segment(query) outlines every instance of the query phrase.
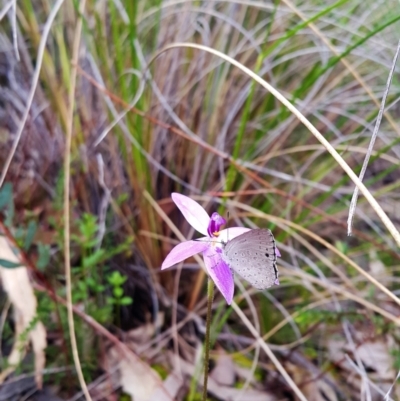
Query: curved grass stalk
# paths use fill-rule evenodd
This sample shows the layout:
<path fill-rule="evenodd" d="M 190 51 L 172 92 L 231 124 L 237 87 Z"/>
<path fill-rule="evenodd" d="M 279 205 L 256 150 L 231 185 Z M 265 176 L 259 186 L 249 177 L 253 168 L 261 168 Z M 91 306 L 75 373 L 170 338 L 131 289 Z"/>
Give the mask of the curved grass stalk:
<path fill-rule="evenodd" d="M 251 70 L 226 54 L 206 46 L 192 43 L 175 43 L 165 47 L 155 54 L 148 64 L 147 67 L 158 57 L 163 53 L 169 50 L 177 48 L 192 48 L 208 52 L 223 59 L 238 68 L 266 89 L 280 101 L 291 112 L 292 112 L 326 149 L 358 188 L 368 201 L 392 236 L 400 248 L 400 234 L 390 219 L 370 192 L 346 162 L 335 149 L 305 116 L 277 90 L 271 85 Z"/>
<path fill-rule="evenodd" d="M 237 191 L 233 192 L 208 191 L 208 194 L 215 196 L 233 196 L 234 194 L 245 195 L 257 194 L 271 192 L 276 193 L 297 203 L 319 215 L 323 216 L 331 222 L 334 221 L 333 217 L 299 198 L 291 196 L 280 190 L 271 186 L 267 182 L 250 170 L 232 158 L 226 153 L 217 149 L 201 139 L 195 136 L 190 136 L 178 128 L 169 124 L 163 122 L 133 107 L 131 111 L 139 115 L 152 123 L 164 128 L 185 139 L 196 144 L 205 150 L 229 162 L 233 165 L 249 178 L 262 185 L 265 189 Z M 302 151 L 324 149 L 323 145 L 308 145 L 304 146 L 299 146 L 285 150 L 273 152 L 271 156 L 266 156 L 263 158 L 257 158 L 254 163 L 267 160 L 273 157 L 288 154 L 297 151 Z M 129 104 L 125 102 L 101 85 L 78 67 L 81 74 L 97 88 L 117 103 L 129 109 Z M 373 157 L 379 157 L 390 162 L 396 167 L 398 164 L 398 160 L 388 155 L 382 154 L 382 149 L 373 153 Z M 366 150 L 362 148 L 342 145 L 343 147 L 334 145 L 337 150 L 347 150 L 366 154 Z M 358 232 L 360 238 L 366 239 L 366 237 L 362 232 Z M 196 294 L 199 294 L 199 288 L 202 284 L 201 282 L 197 287 Z M 375 193 L 382 194 L 379 190 Z M 380 246 L 376 242 L 374 246 Z M 335 223 L 341 223 L 336 220 Z"/>
<path fill-rule="evenodd" d="M 64 166 L 65 175 L 64 182 L 64 246 L 66 290 L 68 323 L 71 345 L 74 362 L 81 388 L 87 401 L 92 401 L 91 397 L 84 378 L 78 352 L 74 321 L 72 299 L 71 264 L 70 263 L 70 204 L 69 200 L 70 192 L 70 172 L 71 150 L 73 123 L 75 89 L 76 85 L 77 70 L 76 66 L 78 63 L 80 42 L 82 27 L 82 16 L 86 1 L 82 0 L 79 7 L 79 14 L 74 37 L 72 60 L 73 67 L 71 73 L 69 97 L 69 107 L 67 125 Z"/>

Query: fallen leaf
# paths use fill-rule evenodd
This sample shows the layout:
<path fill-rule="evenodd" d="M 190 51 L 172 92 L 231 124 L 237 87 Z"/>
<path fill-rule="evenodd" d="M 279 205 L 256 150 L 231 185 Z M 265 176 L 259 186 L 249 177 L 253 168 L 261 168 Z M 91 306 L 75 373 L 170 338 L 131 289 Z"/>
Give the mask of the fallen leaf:
<path fill-rule="evenodd" d="M 227 354 L 222 350 L 220 349 L 219 354 L 216 358 L 215 368 L 211 371 L 210 376 L 219 384 L 227 386 L 233 386 L 235 382 L 235 366 L 231 356 Z"/>
<path fill-rule="evenodd" d="M 175 401 L 177 394 L 184 384 L 182 378 L 176 371 L 168 376 L 164 383 L 159 374 L 145 361 L 140 359 L 135 355 L 140 353 L 145 349 L 145 355 L 148 356 L 153 353 L 157 353 L 157 346 L 148 348 L 148 345 L 155 333 L 164 321 L 164 313 L 159 313 L 154 321 L 141 325 L 141 326 L 126 333 L 126 340 L 125 345 L 133 352 L 124 354 L 121 359 L 121 353 L 113 346 L 107 353 L 104 362 L 104 368 L 108 371 L 114 371 L 112 378 L 113 384 L 119 387 L 135 401 Z"/>
<path fill-rule="evenodd" d="M 42 388 L 42 371 L 45 366 L 45 349 L 47 345 L 46 338 L 46 331 L 42 323 L 36 320 L 37 301 L 31 285 L 26 267 L 18 267 L 9 269 L 0 266 L 0 275 L 4 290 L 6 291 L 13 306 L 15 325 L 15 341 L 11 352 L 8 358 L 8 362 L 9 366 L 0 374 L 0 383 L 4 382 L 5 378 L 14 371 L 16 366 L 18 366 L 25 355 L 27 346 L 30 340 L 33 349 L 35 361 L 35 380 L 38 388 Z M 5 237 L 0 237 L 0 258 L 15 263 L 21 263 L 19 259 L 14 253 Z"/>
<path fill-rule="evenodd" d="M 375 379 L 386 380 L 394 380 L 395 376 L 395 372 L 393 368 L 393 357 L 390 352 L 390 350 L 394 345 L 390 345 L 395 343 L 388 335 L 387 338 L 383 337 L 374 341 L 365 341 L 360 344 L 353 351 L 352 347 L 343 340 L 332 340 L 328 341 L 329 354 L 332 361 L 339 365 L 344 369 L 353 371 L 352 367 L 346 359 L 345 354 L 351 355 L 355 353 L 361 360 L 364 366 L 372 371 Z"/>
<path fill-rule="evenodd" d="M 357 348 L 357 353 L 364 365 L 375 372 L 374 375 L 377 379 L 390 381 L 395 379 L 395 372 L 393 368 L 393 358 L 387 345 L 382 341 L 378 341 L 373 342 L 369 341 L 362 344 Z"/>
<path fill-rule="evenodd" d="M 125 393 L 131 396 L 134 401 L 148 401 L 149 397 L 160 384 L 161 380 L 160 376 L 148 365 L 143 361 L 139 361 L 127 354 L 122 357 L 115 347 L 111 347 L 107 353 L 105 358 L 108 371 L 114 371 L 113 380 L 114 385 L 120 386 Z"/>

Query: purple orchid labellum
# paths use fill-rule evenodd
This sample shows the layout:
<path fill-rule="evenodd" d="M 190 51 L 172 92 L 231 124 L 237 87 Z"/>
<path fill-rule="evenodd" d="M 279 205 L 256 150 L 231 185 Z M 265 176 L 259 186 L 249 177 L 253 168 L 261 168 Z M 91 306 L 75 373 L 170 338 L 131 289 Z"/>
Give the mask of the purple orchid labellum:
<path fill-rule="evenodd" d="M 171 194 L 172 199 L 192 227 L 205 236 L 196 240 L 192 240 L 183 242 L 174 247 L 167 256 L 162 264 L 161 269 L 165 269 L 174 265 L 198 253 L 203 252 L 204 261 L 208 274 L 224 297 L 227 303 L 231 304 L 233 298 L 234 288 L 234 282 L 233 275 L 230 268 L 223 260 L 221 256 L 222 252 L 222 244 L 228 242 L 228 231 L 230 240 L 250 230 L 250 229 L 242 227 L 231 227 L 228 229 L 220 230 L 221 225 L 226 224 L 226 220 L 215 211 L 210 217 L 203 207 L 189 197 L 176 193 Z M 281 256 L 279 252 L 276 248 L 277 256 Z"/>

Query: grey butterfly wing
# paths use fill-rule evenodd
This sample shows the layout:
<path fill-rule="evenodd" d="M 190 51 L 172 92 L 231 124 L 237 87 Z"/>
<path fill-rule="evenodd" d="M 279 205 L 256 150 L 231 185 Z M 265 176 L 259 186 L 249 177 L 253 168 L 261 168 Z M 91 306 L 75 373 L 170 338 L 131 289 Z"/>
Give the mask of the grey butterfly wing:
<path fill-rule="evenodd" d="M 278 276 L 278 272 L 276 266 L 276 254 L 275 241 L 272 232 L 266 229 L 255 229 L 240 235 L 229 241 L 224 247 L 223 254 L 223 258 L 230 267 L 236 273 L 251 284 L 255 288 L 262 290 L 272 286 L 277 282 Z"/>

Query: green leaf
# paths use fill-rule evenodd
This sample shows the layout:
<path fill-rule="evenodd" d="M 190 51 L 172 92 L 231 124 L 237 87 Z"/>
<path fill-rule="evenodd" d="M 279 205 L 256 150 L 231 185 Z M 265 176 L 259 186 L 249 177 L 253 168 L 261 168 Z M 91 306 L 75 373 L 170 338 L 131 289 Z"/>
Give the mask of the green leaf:
<path fill-rule="evenodd" d="M 79 223 L 79 229 L 85 238 L 85 242 L 88 241 L 92 240 L 96 235 L 98 228 L 97 221 L 97 217 L 93 215 L 86 213 L 84 213 Z M 86 246 L 86 243 L 82 245 Z"/>
<path fill-rule="evenodd" d="M 36 221 L 31 220 L 28 224 L 27 230 L 24 243 L 23 249 L 27 251 L 30 247 L 32 243 L 34 236 L 37 230 L 38 225 L 37 225 Z"/>
<path fill-rule="evenodd" d="M 105 251 L 103 250 L 105 249 L 100 249 L 96 251 L 91 255 L 86 257 L 85 257 L 82 262 L 82 266 L 85 268 L 91 267 L 96 265 L 101 262 L 104 258 Z"/>
<path fill-rule="evenodd" d="M 336 248 L 341 252 L 344 254 L 347 254 L 348 249 L 348 245 L 344 242 L 340 241 L 336 241 L 335 244 Z"/>
<path fill-rule="evenodd" d="M 4 259 L 0 259 L 0 266 L 6 268 L 13 268 L 22 267 L 22 265 L 21 263 L 17 263 L 9 261 Z"/>
<path fill-rule="evenodd" d="M 103 292 L 105 289 L 105 287 L 99 283 L 92 277 L 87 277 L 86 280 L 87 286 L 92 290 L 96 292 Z"/>
<path fill-rule="evenodd" d="M 25 234 L 23 227 L 22 228 L 21 226 L 16 228 L 14 233 L 14 237 L 17 242 L 21 242 L 21 241 Z"/>
<path fill-rule="evenodd" d="M 11 198 L 11 201 L 10 201 L 7 209 L 5 214 L 6 216 L 5 221 L 5 225 L 8 227 L 12 227 L 13 219 L 15 211 L 14 203 Z"/>
<path fill-rule="evenodd" d="M 93 277 L 87 277 L 86 280 L 87 285 L 91 288 L 94 288 L 96 285 L 97 284 Z"/>
<path fill-rule="evenodd" d="M 98 244 L 98 240 L 99 239 L 95 238 L 91 240 L 85 240 L 85 243 L 83 245 L 84 248 L 89 249 L 94 247 Z"/>
<path fill-rule="evenodd" d="M 114 287 L 113 289 L 113 293 L 116 299 L 117 298 L 121 298 L 123 296 L 123 292 L 124 292 L 122 288 L 120 287 Z"/>
<path fill-rule="evenodd" d="M 133 303 L 133 299 L 132 298 L 128 296 L 126 296 L 122 297 L 119 301 L 119 304 L 122 305 L 129 305 Z"/>
<path fill-rule="evenodd" d="M 131 248 L 133 241 L 134 243 L 134 239 L 132 236 L 128 236 L 125 241 L 112 249 L 109 250 L 107 254 L 107 259 L 108 259 L 118 254 L 128 250 Z"/>
<path fill-rule="evenodd" d="M 126 282 L 127 278 L 127 277 L 123 275 L 118 271 L 113 271 L 112 273 L 108 275 L 107 279 L 109 283 L 113 286 L 120 286 L 124 284 Z"/>
<path fill-rule="evenodd" d="M 119 206 L 124 202 L 128 200 L 128 193 L 123 193 L 117 197 L 116 202 Z"/>
<path fill-rule="evenodd" d="M 81 235 L 72 234 L 71 237 L 71 239 L 82 247 L 86 249 L 89 249 L 94 247 L 98 244 L 98 240 L 97 238 L 91 239 L 87 239 L 85 236 Z"/>
<path fill-rule="evenodd" d="M 78 281 L 77 284 L 78 289 L 82 292 L 86 292 L 87 290 L 87 286 L 86 282 L 82 281 Z"/>
<path fill-rule="evenodd" d="M 74 291 L 72 295 L 73 303 L 75 303 L 86 300 L 87 298 L 86 293 L 84 292 L 78 292 Z"/>
<path fill-rule="evenodd" d="M 112 309 L 111 305 L 108 305 L 103 307 L 94 309 L 89 311 L 91 316 L 100 323 L 105 324 L 110 321 L 112 314 Z"/>
<path fill-rule="evenodd" d="M 99 293 L 101 293 L 105 291 L 105 286 L 101 285 L 97 285 L 94 289 L 93 287 L 93 290 Z"/>
<path fill-rule="evenodd" d="M 8 182 L 1 187 L 0 192 L 0 210 L 1 210 L 7 206 L 12 202 L 12 184 Z"/>
<path fill-rule="evenodd" d="M 39 257 L 37 262 L 37 266 L 40 270 L 44 270 L 47 266 L 49 262 L 50 258 L 50 246 L 45 244 L 39 243 L 38 244 L 38 249 Z"/>

